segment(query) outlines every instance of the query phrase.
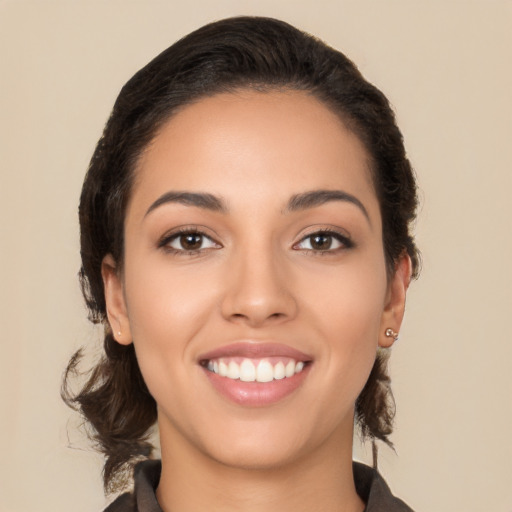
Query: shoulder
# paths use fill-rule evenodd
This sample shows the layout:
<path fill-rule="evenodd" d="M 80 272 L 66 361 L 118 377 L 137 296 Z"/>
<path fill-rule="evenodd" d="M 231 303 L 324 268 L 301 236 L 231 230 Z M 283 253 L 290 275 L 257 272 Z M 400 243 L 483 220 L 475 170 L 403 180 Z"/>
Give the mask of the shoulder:
<path fill-rule="evenodd" d="M 105 509 L 104 512 L 134 512 L 137 510 L 135 504 L 134 495 L 131 493 L 125 493 L 120 496 Z"/>
<path fill-rule="evenodd" d="M 161 469 L 161 462 L 158 460 L 147 460 L 136 464 L 134 472 L 134 489 L 133 493 L 125 493 L 120 496 L 105 509 L 104 512 L 162 512 L 158 504 L 155 493 L 160 479 Z"/>
<path fill-rule="evenodd" d="M 361 463 L 354 462 L 353 465 L 354 478 L 357 492 L 361 498 L 366 504 L 365 512 L 413 512 L 412 509 L 401 500 L 393 495 L 388 486 L 380 474 L 375 470 Z"/>

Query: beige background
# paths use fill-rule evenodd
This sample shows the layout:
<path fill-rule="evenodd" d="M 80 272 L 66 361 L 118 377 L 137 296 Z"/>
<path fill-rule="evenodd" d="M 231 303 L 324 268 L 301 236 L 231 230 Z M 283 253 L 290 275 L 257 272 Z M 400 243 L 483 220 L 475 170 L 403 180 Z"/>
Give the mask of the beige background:
<path fill-rule="evenodd" d="M 0 379 L 2 462 L 0 466 L 0 508 L 1 512 L 100 511 L 104 503 L 99 475 L 101 460 L 74 429 L 77 421 L 59 400 L 60 375 L 72 350 L 97 340 L 97 333 L 87 324 L 75 276 L 79 266 L 76 210 L 81 182 L 92 150 L 120 87 L 137 69 L 180 36 L 213 19 L 239 14 L 258 14 L 279 17 L 317 35 L 348 54 L 371 81 L 384 90 L 394 105 L 422 188 L 423 205 L 416 233 L 424 256 L 423 275 L 411 288 L 405 325 L 391 361 L 398 409 L 395 439 L 396 452 L 381 450 L 381 469 L 393 490 L 420 512 L 481 511 L 512 512 L 511 478 L 512 382 L 509 369 L 512 358 L 512 242 L 511 238 L 512 144 L 512 3 L 508 1 L 392 0 L 326 1 L 300 0 L 132 1 L 0 1 L 0 274 L 0 310 L 1 334 Z M 367 457 L 365 449 L 356 446 L 357 457 Z"/>

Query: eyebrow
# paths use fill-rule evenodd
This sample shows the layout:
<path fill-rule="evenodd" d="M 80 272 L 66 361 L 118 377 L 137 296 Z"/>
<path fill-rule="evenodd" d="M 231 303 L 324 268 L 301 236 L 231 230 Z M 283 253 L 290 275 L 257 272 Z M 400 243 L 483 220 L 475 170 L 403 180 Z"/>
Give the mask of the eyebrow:
<path fill-rule="evenodd" d="M 223 201 L 218 197 L 208 193 L 198 193 L 174 191 L 170 191 L 160 196 L 157 200 L 153 202 L 146 212 L 145 216 L 162 205 L 169 203 L 176 203 L 189 206 L 193 206 L 217 212 L 227 212 L 227 207 Z"/>
<path fill-rule="evenodd" d="M 320 206 L 326 203 L 336 201 L 347 202 L 353 204 L 359 208 L 367 219 L 371 225 L 370 217 L 366 209 L 360 200 L 351 194 L 341 190 L 314 190 L 303 193 L 297 194 L 291 197 L 283 213 L 294 212 L 308 209 Z M 212 194 L 178 191 L 171 191 L 160 196 L 157 200 L 153 202 L 146 212 L 145 217 L 155 209 L 165 204 L 172 203 L 176 203 L 200 208 L 222 213 L 227 213 L 228 209 L 226 203 L 220 198 Z"/>
<path fill-rule="evenodd" d="M 353 195 L 341 190 L 315 190 L 292 196 L 284 212 L 293 212 L 307 209 L 317 207 L 329 202 L 336 201 L 347 202 L 355 205 L 360 209 L 370 224 L 371 224 L 370 218 L 367 210 L 361 201 Z"/>

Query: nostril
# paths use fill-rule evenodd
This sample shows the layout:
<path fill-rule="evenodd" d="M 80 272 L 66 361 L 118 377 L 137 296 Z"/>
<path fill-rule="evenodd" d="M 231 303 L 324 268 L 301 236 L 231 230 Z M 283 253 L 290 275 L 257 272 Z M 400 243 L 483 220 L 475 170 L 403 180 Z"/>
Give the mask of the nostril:
<path fill-rule="evenodd" d="M 277 312 L 272 314 L 269 317 L 269 319 L 280 319 L 287 315 L 284 314 L 284 313 Z"/>

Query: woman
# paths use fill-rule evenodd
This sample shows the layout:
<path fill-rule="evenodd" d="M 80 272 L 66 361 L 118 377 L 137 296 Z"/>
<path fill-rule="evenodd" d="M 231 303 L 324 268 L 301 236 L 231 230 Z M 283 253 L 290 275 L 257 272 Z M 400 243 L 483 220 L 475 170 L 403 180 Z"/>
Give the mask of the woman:
<path fill-rule="evenodd" d="M 364 437 L 389 443 L 393 417 L 393 404 L 386 368 L 386 351 L 398 337 L 409 280 L 418 273 L 418 254 L 409 230 L 417 204 L 415 182 L 392 111 L 384 95 L 364 79 L 347 57 L 281 21 L 263 18 L 234 18 L 207 25 L 176 43 L 138 72 L 122 89 L 90 165 L 80 201 L 82 287 L 93 321 L 105 324 L 105 354 L 78 395 L 65 397 L 92 424 L 95 439 L 106 456 L 104 478 L 106 490 L 121 486 L 127 466 L 152 454 L 147 438 L 154 424 L 158 424 L 162 461 L 145 460 L 135 467 L 135 492 L 120 496 L 107 511 L 272 510 L 373 511 L 411 510 L 392 495 L 376 471 L 351 461 L 354 418 Z M 67 380 L 80 358 L 76 353 L 68 368 Z"/>

